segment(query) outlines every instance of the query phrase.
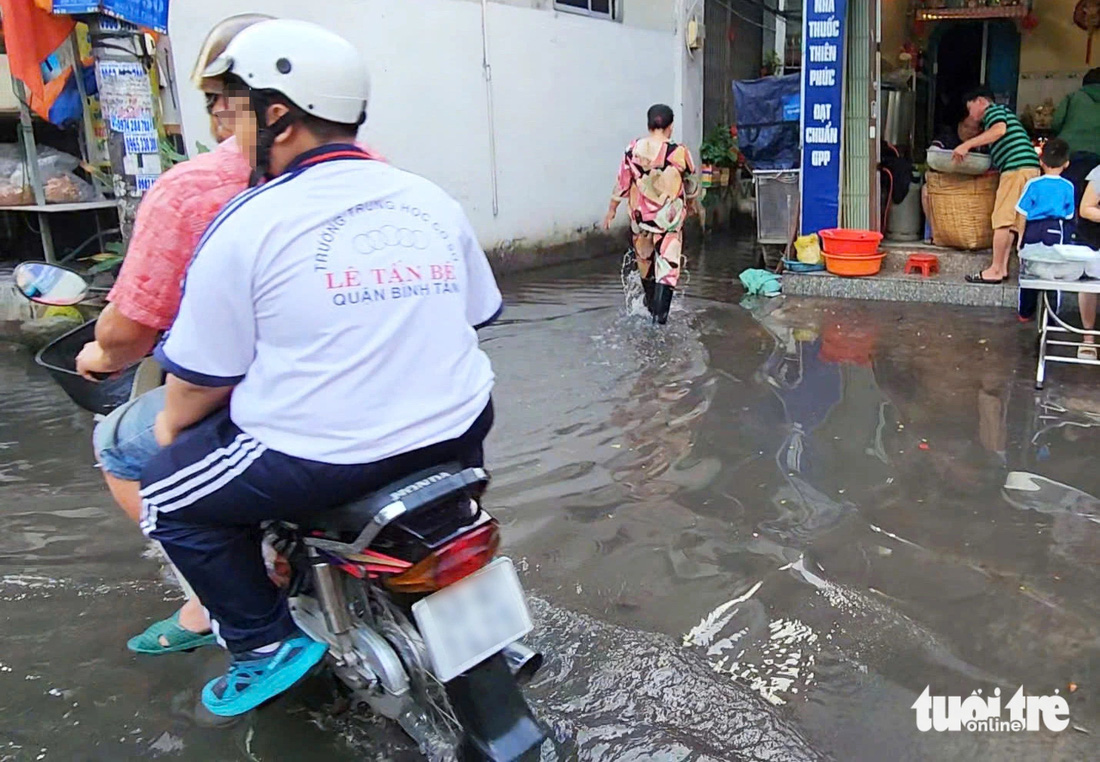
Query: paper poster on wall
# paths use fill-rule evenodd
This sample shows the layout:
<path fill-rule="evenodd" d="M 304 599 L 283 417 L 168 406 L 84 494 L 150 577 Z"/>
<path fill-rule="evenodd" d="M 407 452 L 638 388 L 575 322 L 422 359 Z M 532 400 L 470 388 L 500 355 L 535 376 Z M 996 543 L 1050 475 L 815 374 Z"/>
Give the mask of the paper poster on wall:
<path fill-rule="evenodd" d="M 127 22 L 163 33 L 167 33 L 168 12 L 169 0 L 53 0 L 52 12 L 56 14 L 73 14 L 102 13 Z"/>
<path fill-rule="evenodd" d="M 843 116 L 843 77 L 846 0 L 807 0 L 804 11 L 803 28 L 803 68 L 801 122 L 801 233 L 805 234 L 838 227 L 840 206 L 841 149 Z"/>
<path fill-rule="evenodd" d="M 138 174 L 136 177 L 136 186 L 139 193 L 143 195 L 146 192 L 150 190 L 160 175 L 158 174 Z"/>
<path fill-rule="evenodd" d="M 52 13 L 66 15 L 77 14 L 94 13 L 100 10 L 100 4 L 99 0 L 52 0 L 52 6 L 50 9 Z"/>
<path fill-rule="evenodd" d="M 159 136 L 156 123 L 150 78 L 141 64 L 135 62 L 115 61 L 98 61 L 97 67 L 100 101 L 104 119 L 110 131 L 122 135 L 123 163 L 125 174 L 135 177 L 134 184 L 139 194 L 148 189 L 161 170 L 159 155 Z"/>

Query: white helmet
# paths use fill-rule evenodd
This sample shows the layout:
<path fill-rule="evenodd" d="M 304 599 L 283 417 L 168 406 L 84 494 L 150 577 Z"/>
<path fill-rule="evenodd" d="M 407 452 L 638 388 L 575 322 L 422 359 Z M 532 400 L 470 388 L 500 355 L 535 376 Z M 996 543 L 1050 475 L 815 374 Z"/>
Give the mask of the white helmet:
<path fill-rule="evenodd" d="M 277 19 L 256 23 L 239 32 L 220 55 L 203 72 L 203 77 L 223 77 L 230 74 L 237 76 L 252 89 L 277 91 L 307 114 L 336 123 L 354 125 L 364 121 L 370 93 L 370 79 L 368 70 L 358 51 L 350 42 L 318 25 L 302 21 Z"/>
<path fill-rule="evenodd" d="M 207 35 L 191 73 L 191 82 L 198 89 L 208 93 L 221 93 L 221 79 L 204 79 L 204 74 L 214 60 L 223 54 L 228 45 L 243 29 L 265 20 L 274 20 L 273 16 L 256 13 L 245 13 L 227 17 L 214 26 Z"/>

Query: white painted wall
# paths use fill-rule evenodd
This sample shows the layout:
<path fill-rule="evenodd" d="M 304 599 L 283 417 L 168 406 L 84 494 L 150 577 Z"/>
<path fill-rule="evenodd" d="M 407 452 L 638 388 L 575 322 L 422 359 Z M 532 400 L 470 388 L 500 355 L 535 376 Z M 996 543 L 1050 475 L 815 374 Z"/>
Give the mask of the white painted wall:
<path fill-rule="evenodd" d="M 624 23 L 555 12 L 542 0 L 528 5 L 486 3 L 497 153 L 499 212 L 494 217 L 487 97 L 482 65 L 482 3 L 469 0 L 263 0 L 189 0 L 171 5 L 170 29 L 175 68 L 183 87 L 206 31 L 224 16 L 260 9 L 275 16 L 307 19 L 325 25 L 359 45 L 372 70 L 375 85 L 363 137 L 397 165 L 431 178 L 462 202 L 486 247 L 511 244 L 558 243 L 592 229 L 604 213 L 621 153 L 630 140 L 645 132 L 645 111 L 653 102 L 667 102 L 682 115 L 690 134 L 679 137 L 695 149 L 701 138 L 701 69 L 684 57 L 680 16 L 686 0 L 630 0 Z M 184 134 L 189 147 L 210 140 L 201 96 L 191 91 L 181 93 Z M 630 23 L 630 7 L 640 24 Z"/>
<path fill-rule="evenodd" d="M 673 6 L 674 39 L 670 47 L 675 75 L 676 96 L 673 103 L 668 103 L 676 110 L 678 139 L 690 146 L 695 159 L 699 160 L 698 149 L 703 137 L 704 67 L 704 48 L 689 50 L 684 43 L 686 38 L 688 22 L 694 19 L 701 35 L 704 29 L 704 0 L 674 0 Z"/>

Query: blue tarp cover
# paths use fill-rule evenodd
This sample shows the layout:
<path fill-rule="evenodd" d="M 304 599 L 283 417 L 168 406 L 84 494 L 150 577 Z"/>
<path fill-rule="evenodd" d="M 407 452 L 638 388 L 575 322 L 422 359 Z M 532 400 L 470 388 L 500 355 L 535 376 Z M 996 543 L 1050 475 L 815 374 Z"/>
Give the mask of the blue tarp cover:
<path fill-rule="evenodd" d="M 752 168 L 762 170 L 794 169 L 799 163 L 800 74 L 791 75 L 733 82 L 739 148 Z"/>

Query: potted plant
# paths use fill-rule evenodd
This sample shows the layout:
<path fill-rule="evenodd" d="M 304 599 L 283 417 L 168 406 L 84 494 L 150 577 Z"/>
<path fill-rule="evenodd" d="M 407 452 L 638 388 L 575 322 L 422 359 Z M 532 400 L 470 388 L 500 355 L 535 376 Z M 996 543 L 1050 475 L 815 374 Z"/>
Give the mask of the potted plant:
<path fill-rule="evenodd" d="M 703 185 L 708 185 L 707 180 L 708 176 L 712 178 L 710 185 L 728 186 L 732 168 L 736 165 L 738 154 L 736 143 L 731 128 L 727 125 L 721 124 L 714 127 L 706 136 L 700 148 L 700 157 L 702 164 Z"/>
<path fill-rule="evenodd" d="M 715 168 L 717 163 L 721 157 L 721 150 L 715 143 L 713 139 L 713 133 L 709 133 L 705 136 L 700 148 L 700 170 L 701 184 L 705 187 L 710 187 L 715 184 L 714 179 Z"/>
<path fill-rule="evenodd" d="M 782 61 L 778 52 L 773 48 L 764 53 L 763 62 L 761 68 L 761 77 L 766 77 L 778 74 L 782 66 Z"/>

